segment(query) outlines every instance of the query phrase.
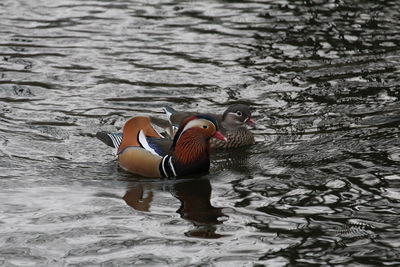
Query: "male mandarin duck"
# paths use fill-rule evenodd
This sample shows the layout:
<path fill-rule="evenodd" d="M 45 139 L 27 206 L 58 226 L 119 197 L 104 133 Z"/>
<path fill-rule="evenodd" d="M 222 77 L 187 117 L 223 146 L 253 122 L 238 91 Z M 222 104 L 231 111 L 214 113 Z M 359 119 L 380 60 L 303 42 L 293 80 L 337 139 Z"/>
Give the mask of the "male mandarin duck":
<path fill-rule="evenodd" d="M 255 121 L 251 117 L 251 112 L 249 106 L 242 104 L 235 104 L 228 107 L 226 111 L 222 115 L 212 114 L 206 114 L 216 120 L 220 126 L 220 132 L 229 140 L 226 142 L 213 138 L 211 140 L 211 147 L 216 148 L 234 148 L 242 146 L 251 145 L 255 143 L 254 134 L 247 128 L 246 124 L 252 127 L 255 125 Z M 187 117 L 195 115 L 200 113 L 194 112 L 179 112 L 170 107 L 163 108 L 164 109 L 168 117 L 169 122 L 160 119 L 152 118 L 153 123 L 163 128 L 172 136 L 173 136 L 180 123 Z"/>
<path fill-rule="evenodd" d="M 169 140 L 161 136 L 153 127 L 149 117 L 136 117 L 132 118 L 125 123 L 122 134 L 110 134 L 102 132 L 98 132 L 95 136 L 108 145 L 117 148 L 118 161 L 120 166 L 127 171 L 146 177 L 158 178 L 179 177 L 194 174 L 208 172 L 210 165 L 210 160 L 209 143 L 212 136 L 222 141 L 227 140 L 218 130 L 217 122 L 212 118 L 206 115 L 196 115 L 185 119 L 180 125 L 173 140 Z"/>

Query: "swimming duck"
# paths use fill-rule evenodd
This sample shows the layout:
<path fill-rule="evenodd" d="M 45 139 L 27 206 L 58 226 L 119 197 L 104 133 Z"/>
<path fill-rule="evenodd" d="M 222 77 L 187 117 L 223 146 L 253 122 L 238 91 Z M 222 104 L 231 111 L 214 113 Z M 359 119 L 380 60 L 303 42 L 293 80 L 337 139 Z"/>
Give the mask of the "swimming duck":
<path fill-rule="evenodd" d="M 226 139 L 218 130 L 217 122 L 212 118 L 206 115 L 196 115 L 185 119 L 180 125 L 173 139 L 163 138 L 153 127 L 149 117 L 136 117 L 132 118 L 125 123 L 122 134 L 111 134 L 103 132 L 97 132 L 96 137 L 108 145 L 112 146 L 117 148 L 118 161 L 120 166 L 127 171 L 146 177 L 159 178 L 179 177 L 194 174 L 208 172 L 210 165 L 209 149 L 211 136 L 225 142 Z M 114 141 L 118 139 L 122 140 L 119 143 Z"/>
<path fill-rule="evenodd" d="M 251 112 L 248 105 L 240 104 L 235 104 L 228 107 L 226 111 L 222 115 L 218 114 L 206 114 L 218 122 L 220 126 L 220 132 L 229 140 L 226 142 L 213 138 L 211 140 L 211 147 L 216 148 L 233 148 L 255 144 L 254 134 L 248 129 L 246 125 L 253 127 L 255 126 L 255 122 L 251 117 Z M 196 112 L 179 112 L 170 107 L 165 107 L 164 110 L 168 117 L 168 121 L 160 119 L 152 118 L 153 123 L 167 131 L 169 135 L 173 136 L 181 122 L 187 117 L 200 114 Z"/>

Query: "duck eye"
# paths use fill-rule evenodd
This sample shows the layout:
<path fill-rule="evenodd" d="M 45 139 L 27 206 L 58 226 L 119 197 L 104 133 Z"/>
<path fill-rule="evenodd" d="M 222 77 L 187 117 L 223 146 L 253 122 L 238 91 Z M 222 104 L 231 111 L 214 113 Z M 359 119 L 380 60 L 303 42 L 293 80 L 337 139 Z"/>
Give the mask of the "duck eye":
<path fill-rule="evenodd" d="M 237 116 L 242 116 L 242 112 L 238 111 L 236 113 Z"/>
<path fill-rule="evenodd" d="M 207 125 L 203 125 L 203 128 L 206 129 L 209 127 Z"/>

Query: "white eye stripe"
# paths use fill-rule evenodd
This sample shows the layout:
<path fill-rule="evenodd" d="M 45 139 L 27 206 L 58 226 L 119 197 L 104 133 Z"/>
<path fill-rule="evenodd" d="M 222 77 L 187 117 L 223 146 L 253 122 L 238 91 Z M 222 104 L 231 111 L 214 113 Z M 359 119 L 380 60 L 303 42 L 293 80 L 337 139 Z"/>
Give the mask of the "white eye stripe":
<path fill-rule="evenodd" d="M 227 113 L 230 114 L 236 117 L 239 117 L 246 116 L 243 112 L 239 111 L 235 112 L 231 112 Z"/>
<path fill-rule="evenodd" d="M 210 121 L 203 119 L 194 119 L 186 124 L 186 125 L 182 131 L 178 139 L 179 139 L 182 134 L 189 129 L 194 127 L 198 127 L 203 128 L 204 125 L 208 125 L 210 122 Z"/>
<path fill-rule="evenodd" d="M 184 128 L 182 132 L 183 132 L 189 129 L 189 128 L 196 127 L 201 127 L 202 129 L 203 125 L 207 125 L 211 122 L 210 121 L 203 119 L 196 119 L 194 120 L 193 120 L 187 123 L 187 124 Z"/>

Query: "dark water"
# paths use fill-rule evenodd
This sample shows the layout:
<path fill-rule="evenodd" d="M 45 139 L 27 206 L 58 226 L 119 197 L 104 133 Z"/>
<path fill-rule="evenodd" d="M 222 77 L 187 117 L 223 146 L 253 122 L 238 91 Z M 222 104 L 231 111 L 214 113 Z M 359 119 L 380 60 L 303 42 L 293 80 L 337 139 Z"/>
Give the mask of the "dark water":
<path fill-rule="evenodd" d="M 0 8 L 0 266 L 124 266 L 141 265 L 164 266 L 261 266 L 330 265 L 347 266 L 400 264 L 400 169 L 400 101 L 400 1 L 328 1 L 154 1 L 2 0 Z M 214 155 L 211 173 L 200 179 L 175 182 L 143 181 L 120 170 L 113 159 L 112 152 L 93 137 L 97 130 L 118 131 L 128 117 L 135 115 L 162 116 L 162 107 L 169 104 L 177 109 L 222 112 L 231 102 L 249 103 L 252 107 L 259 127 L 255 130 L 257 145 L 247 148 L 219 152 Z"/>

